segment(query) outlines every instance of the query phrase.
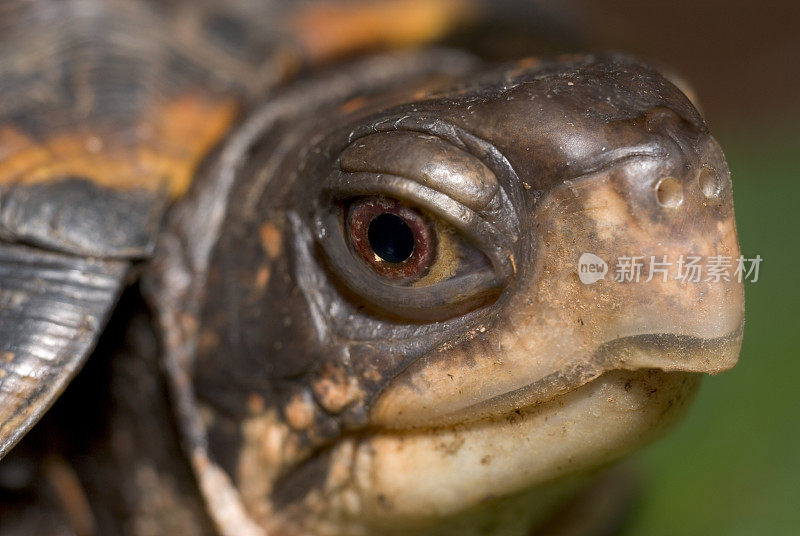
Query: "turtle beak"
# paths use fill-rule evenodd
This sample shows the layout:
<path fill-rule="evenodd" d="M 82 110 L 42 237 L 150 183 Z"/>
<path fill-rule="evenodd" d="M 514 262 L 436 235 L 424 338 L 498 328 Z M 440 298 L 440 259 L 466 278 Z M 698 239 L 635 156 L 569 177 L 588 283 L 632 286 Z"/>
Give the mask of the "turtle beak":
<path fill-rule="evenodd" d="M 560 184 L 541 200 L 531 214 L 529 239 L 533 245 L 530 261 L 523 259 L 515 288 L 510 288 L 501 310 L 480 336 L 416 363 L 378 401 L 373 416 L 376 423 L 389 426 L 450 423 L 481 418 L 551 400 L 613 370 L 657 369 L 662 371 L 717 374 L 736 365 L 741 343 L 744 312 L 743 278 L 749 266 L 742 273 L 734 219 L 730 176 L 720 149 L 710 135 L 694 143 L 698 148 L 690 162 L 677 145 L 659 155 L 626 159 L 597 172 Z"/>
<path fill-rule="evenodd" d="M 592 333 L 594 351 L 591 360 L 606 370 L 617 368 L 632 370 L 644 368 L 715 374 L 733 367 L 737 363 L 744 319 L 743 280 L 752 266 L 740 256 L 734 219 L 730 177 L 719 147 L 709 136 L 698 163 L 685 172 L 667 159 L 639 159 L 571 185 L 555 193 L 538 217 L 543 227 L 547 227 L 545 241 L 549 263 L 559 266 L 557 272 L 542 272 L 538 281 L 539 291 L 546 295 L 545 287 L 561 289 L 560 297 L 553 296 L 551 306 L 565 308 L 567 298 L 584 305 L 570 310 L 584 333 Z"/>
<path fill-rule="evenodd" d="M 654 108 L 646 113 L 647 132 L 654 137 L 639 148 L 627 147 L 633 156 L 557 187 L 535 214 L 536 226 L 541 229 L 542 259 L 534 290 L 558 321 L 563 336 L 572 331 L 592 354 L 587 363 L 571 359 L 571 363 L 591 379 L 598 371 L 656 369 L 664 371 L 715 374 L 735 366 L 740 350 L 744 319 L 743 280 L 757 268 L 757 260 L 743 259 L 739 250 L 733 208 L 732 185 L 722 150 L 710 135 L 691 130 L 670 110 Z M 563 330 L 570 322 L 579 324 L 580 328 Z"/>

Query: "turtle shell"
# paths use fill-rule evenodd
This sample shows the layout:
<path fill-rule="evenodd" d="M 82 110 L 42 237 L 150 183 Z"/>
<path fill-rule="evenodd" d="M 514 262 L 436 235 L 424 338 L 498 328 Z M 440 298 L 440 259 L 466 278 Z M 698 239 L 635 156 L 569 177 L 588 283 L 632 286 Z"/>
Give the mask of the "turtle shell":
<path fill-rule="evenodd" d="M 151 256 L 166 209 L 187 190 L 199 165 L 252 102 L 299 71 L 360 50 L 411 44 L 433 39 L 470 16 L 467 2 L 456 0 L 336 3 L 159 1 L 50 0 L 12 1 L 0 5 L 0 284 L 0 456 L 4 455 L 52 404 L 92 350 L 124 286 L 137 275 L 132 267 Z"/>

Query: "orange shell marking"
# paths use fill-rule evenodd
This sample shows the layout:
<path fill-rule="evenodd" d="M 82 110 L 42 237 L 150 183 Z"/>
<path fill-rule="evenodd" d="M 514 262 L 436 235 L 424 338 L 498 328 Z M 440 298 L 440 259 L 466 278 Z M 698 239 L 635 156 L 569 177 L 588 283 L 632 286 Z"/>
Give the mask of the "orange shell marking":
<path fill-rule="evenodd" d="M 478 17 L 477 8 L 473 0 L 384 0 L 378 1 L 363 0 L 338 4 L 332 3 L 321 3 L 299 11 L 290 24 L 301 47 L 313 64 L 355 52 L 371 49 L 409 46 L 432 41 L 448 33 L 452 28 L 464 25 Z"/>
<path fill-rule="evenodd" d="M 70 132 L 60 132 L 39 143 L 10 124 L 0 128 L 0 184 L 19 183 L 33 184 L 68 177 L 86 178 L 102 186 L 118 189 L 139 188 L 156 191 L 166 188 L 173 198 L 182 195 L 190 185 L 195 169 L 204 156 L 225 134 L 236 116 L 238 107 L 233 99 L 216 98 L 208 95 L 192 94 L 176 98 L 156 107 L 137 125 L 115 131 L 111 128 L 95 129 L 90 125 Z"/>

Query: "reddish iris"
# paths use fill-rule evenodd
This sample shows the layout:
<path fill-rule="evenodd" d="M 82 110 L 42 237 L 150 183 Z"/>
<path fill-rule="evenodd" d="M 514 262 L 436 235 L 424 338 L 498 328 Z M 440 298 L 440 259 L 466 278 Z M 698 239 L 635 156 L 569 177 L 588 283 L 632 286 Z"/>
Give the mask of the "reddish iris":
<path fill-rule="evenodd" d="M 381 197 L 372 197 L 358 200 L 351 205 L 348 215 L 347 225 L 350 242 L 359 256 L 381 275 L 393 279 L 409 279 L 422 277 L 432 263 L 434 254 L 433 238 L 427 221 L 420 212 L 395 200 Z"/>

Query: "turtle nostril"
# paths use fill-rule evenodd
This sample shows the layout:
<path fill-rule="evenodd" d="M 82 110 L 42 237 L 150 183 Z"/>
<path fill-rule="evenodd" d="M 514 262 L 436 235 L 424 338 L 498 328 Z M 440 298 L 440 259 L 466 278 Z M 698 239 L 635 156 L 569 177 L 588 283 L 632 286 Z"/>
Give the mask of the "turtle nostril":
<path fill-rule="evenodd" d="M 656 200 L 659 205 L 666 208 L 677 208 L 683 203 L 683 194 L 682 185 L 680 181 L 672 177 L 668 177 L 659 181 L 655 189 Z"/>
<path fill-rule="evenodd" d="M 718 198 L 722 190 L 722 183 L 721 179 L 714 169 L 705 165 L 700 171 L 697 178 L 699 187 L 704 196 L 709 199 L 714 199 Z"/>

